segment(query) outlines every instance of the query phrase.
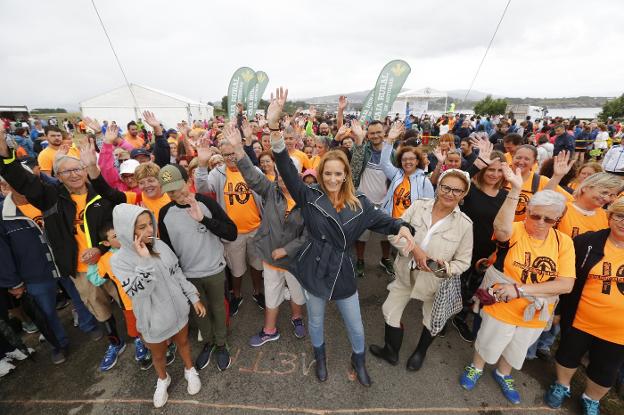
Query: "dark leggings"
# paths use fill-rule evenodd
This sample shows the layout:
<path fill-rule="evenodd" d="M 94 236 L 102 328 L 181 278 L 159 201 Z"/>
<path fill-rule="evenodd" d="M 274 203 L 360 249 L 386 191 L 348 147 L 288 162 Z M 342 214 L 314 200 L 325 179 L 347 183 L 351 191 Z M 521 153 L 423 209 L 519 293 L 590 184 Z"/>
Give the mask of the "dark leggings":
<path fill-rule="evenodd" d="M 619 370 L 624 362 L 624 346 L 601 339 L 583 331 L 571 327 L 561 331 L 561 342 L 556 354 L 556 360 L 560 365 L 570 369 L 574 369 L 578 367 L 582 358 L 587 351 L 589 354 L 589 364 L 586 372 L 589 379 L 602 387 L 609 388 L 613 386 L 618 375 Z"/>

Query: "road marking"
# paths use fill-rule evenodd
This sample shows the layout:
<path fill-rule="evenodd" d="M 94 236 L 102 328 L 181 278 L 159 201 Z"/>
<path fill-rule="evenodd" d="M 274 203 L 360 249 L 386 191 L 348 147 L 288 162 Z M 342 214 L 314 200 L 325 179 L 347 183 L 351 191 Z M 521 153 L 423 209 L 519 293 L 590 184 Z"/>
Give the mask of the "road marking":
<path fill-rule="evenodd" d="M 437 407 L 415 408 L 362 408 L 322 409 L 295 407 L 274 407 L 258 405 L 226 404 L 201 402 L 194 400 L 183 400 L 169 399 L 166 405 L 188 405 L 196 407 L 229 410 L 240 410 L 262 412 L 287 413 L 302 413 L 316 415 L 327 415 L 348 413 L 363 414 L 377 413 L 398 414 L 421 413 L 442 413 L 446 412 L 459 413 L 518 412 L 522 413 L 533 412 L 561 412 L 545 406 L 533 407 L 513 407 L 509 406 L 487 407 Z M 37 399 L 33 400 L 0 400 L 0 404 L 29 406 L 30 405 L 77 405 L 136 404 L 153 404 L 152 399 L 111 399 L 73 400 L 56 400 Z"/>

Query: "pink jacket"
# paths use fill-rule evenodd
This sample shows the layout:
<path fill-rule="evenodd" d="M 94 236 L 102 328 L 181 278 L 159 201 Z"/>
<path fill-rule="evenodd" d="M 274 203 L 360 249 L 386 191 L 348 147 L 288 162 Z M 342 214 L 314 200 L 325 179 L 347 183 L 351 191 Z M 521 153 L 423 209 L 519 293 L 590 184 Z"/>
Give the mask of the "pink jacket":
<path fill-rule="evenodd" d="M 114 156 L 113 154 L 114 146 L 111 144 L 104 143 L 99 154 L 98 165 L 101 171 L 101 175 L 109 185 L 113 188 L 123 192 L 129 191 L 133 191 L 139 195 L 141 194 L 141 190 L 138 187 L 131 189 L 120 179 L 119 174 L 114 165 Z M 129 151 L 124 144 L 128 145 L 131 149 L 133 148 L 130 144 L 123 141 L 120 147 L 121 147 Z"/>

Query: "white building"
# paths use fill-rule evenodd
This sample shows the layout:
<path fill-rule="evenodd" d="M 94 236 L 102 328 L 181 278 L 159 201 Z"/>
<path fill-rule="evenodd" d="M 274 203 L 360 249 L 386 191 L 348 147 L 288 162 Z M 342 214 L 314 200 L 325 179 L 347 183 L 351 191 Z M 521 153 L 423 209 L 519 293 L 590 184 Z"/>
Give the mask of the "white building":
<path fill-rule="evenodd" d="M 130 88 L 123 86 L 80 102 L 80 109 L 83 117 L 87 116 L 96 119 L 100 122 L 106 120 L 110 122 L 115 121 L 124 131 L 128 122 L 142 117 L 142 112 L 146 110 L 153 112 L 166 128 L 176 128 L 176 124 L 184 120 L 190 123 L 194 120 L 208 120 L 213 117 L 213 106 L 175 94 L 136 84 L 130 84 Z"/>

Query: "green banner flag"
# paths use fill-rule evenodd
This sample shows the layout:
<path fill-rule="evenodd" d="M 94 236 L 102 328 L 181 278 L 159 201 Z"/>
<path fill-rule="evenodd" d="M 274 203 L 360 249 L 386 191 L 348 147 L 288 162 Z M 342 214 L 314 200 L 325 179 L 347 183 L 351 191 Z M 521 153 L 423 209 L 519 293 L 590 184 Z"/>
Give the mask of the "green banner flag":
<path fill-rule="evenodd" d="M 255 117 L 256 111 L 258 107 L 260 101 L 268 84 L 269 80 L 268 76 L 264 71 L 259 71 L 255 73 L 255 80 L 251 80 L 249 92 L 247 96 L 246 103 L 247 119 L 252 121 Z"/>
<path fill-rule="evenodd" d="M 366 121 L 371 119 L 373 104 L 374 99 L 374 95 L 373 94 L 374 90 L 370 90 L 368 94 L 363 102 L 363 106 L 361 111 L 360 114 L 360 119 L 359 117 L 360 122 L 366 122 Z"/>
<path fill-rule="evenodd" d="M 364 103 L 362 114 L 366 119 L 381 120 L 388 114 L 398 94 L 401 90 L 411 70 L 409 64 L 402 60 L 394 60 L 385 65 L 378 77 L 375 87 L 371 92 Z M 371 110 L 364 111 L 368 106 Z"/>
<path fill-rule="evenodd" d="M 256 79 L 254 71 L 248 67 L 241 67 L 235 71 L 230 81 L 228 89 L 228 116 L 230 120 L 235 120 L 237 112 L 236 105 L 238 103 L 244 103 L 248 95 L 252 80 Z"/>

